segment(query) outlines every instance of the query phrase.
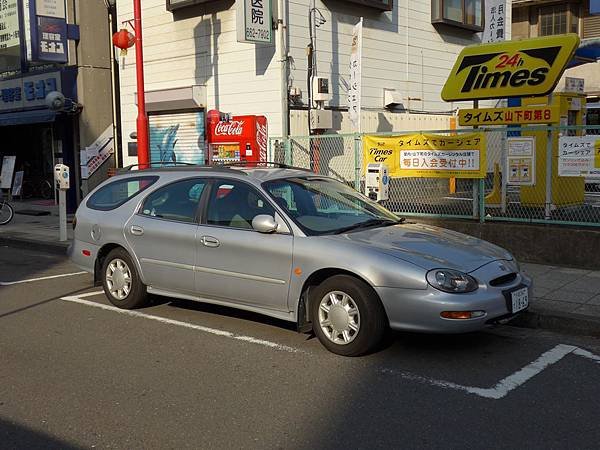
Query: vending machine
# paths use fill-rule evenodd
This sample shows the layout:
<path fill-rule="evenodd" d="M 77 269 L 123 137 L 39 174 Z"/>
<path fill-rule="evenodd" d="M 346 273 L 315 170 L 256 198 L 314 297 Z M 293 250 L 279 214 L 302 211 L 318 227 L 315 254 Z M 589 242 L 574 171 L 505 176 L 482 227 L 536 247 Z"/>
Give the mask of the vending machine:
<path fill-rule="evenodd" d="M 267 162 L 267 120 L 265 116 L 246 115 L 230 116 L 212 110 L 207 113 L 207 127 L 208 155 L 210 164 L 245 162 Z"/>

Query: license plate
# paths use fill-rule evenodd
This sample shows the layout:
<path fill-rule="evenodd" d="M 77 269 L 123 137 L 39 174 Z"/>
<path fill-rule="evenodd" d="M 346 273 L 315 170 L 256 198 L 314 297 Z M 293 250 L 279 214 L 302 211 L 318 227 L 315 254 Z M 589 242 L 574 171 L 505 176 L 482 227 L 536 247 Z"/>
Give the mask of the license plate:
<path fill-rule="evenodd" d="M 523 310 L 527 308 L 529 304 L 528 292 L 528 288 L 525 287 L 512 292 L 511 291 L 512 313 L 515 313 Z"/>

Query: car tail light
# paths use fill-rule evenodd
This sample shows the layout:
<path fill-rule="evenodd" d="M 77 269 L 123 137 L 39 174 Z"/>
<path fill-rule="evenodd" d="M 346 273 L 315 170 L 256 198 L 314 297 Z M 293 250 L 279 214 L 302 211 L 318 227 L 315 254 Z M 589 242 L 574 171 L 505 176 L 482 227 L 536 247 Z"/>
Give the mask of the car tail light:
<path fill-rule="evenodd" d="M 82 250 L 82 254 L 87 257 L 91 256 L 91 251 L 89 250 Z"/>
<path fill-rule="evenodd" d="M 75 230 L 77 224 L 77 220 L 76 216 L 74 216 L 72 222 L 72 229 Z"/>
<path fill-rule="evenodd" d="M 459 320 L 463 320 L 481 317 L 485 316 L 485 311 L 445 311 L 440 314 L 442 318 Z"/>

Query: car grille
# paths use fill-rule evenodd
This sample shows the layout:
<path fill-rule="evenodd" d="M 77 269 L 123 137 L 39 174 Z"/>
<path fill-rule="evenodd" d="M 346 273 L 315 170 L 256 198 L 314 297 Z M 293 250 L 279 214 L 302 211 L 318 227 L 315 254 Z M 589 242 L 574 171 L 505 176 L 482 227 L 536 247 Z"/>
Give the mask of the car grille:
<path fill-rule="evenodd" d="M 515 280 L 517 277 L 517 273 L 510 273 L 494 279 L 488 283 L 492 286 L 500 286 L 508 284 Z"/>

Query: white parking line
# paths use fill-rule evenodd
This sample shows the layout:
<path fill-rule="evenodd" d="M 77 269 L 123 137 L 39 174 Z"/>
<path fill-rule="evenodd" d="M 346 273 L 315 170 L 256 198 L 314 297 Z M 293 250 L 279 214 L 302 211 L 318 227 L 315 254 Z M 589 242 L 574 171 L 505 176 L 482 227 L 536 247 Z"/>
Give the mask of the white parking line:
<path fill-rule="evenodd" d="M 508 393 L 524 384 L 550 366 L 558 362 L 566 356 L 571 354 L 587 358 L 597 363 L 600 363 L 600 356 L 574 346 L 560 344 L 552 349 L 544 353 L 538 358 L 526 366 L 507 377 L 501 380 L 493 388 L 483 388 L 461 385 L 455 383 L 423 377 L 410 373 L 386 369 L 382 369 L 381 373 L 388 373 L 399 376 L 404 379 L 415 381 L 436 386 L 443 388 L 463 391 L 486 398 L 496 400 L 506 397 Z"/>
<path fill-rule="evenodd" d="M 13 281 L 9 282 L 0 282 L 0 286 L 6 286 L 19 284 L 36 282 L 41 281 L 59 278 L 75 276 L 89 273 L 87 272 L 83 271 L 79 272 L 64 274 L 42 277 L 30 279 Z"/>
<path fill-rule="evenodd" d="M 472 386 L 462 385 L 452 382 L 430 378 L 408 372 L 386 368 L 379 368 L 380 373 L 393 375 L 409 381 L 413 381 L 446 389 L 456 390 L 479 396 L 484 398 L 497 400 L 505 397 L 512 391 L 523 385 L 547 368 L 559 362 L 566 356 L 571 354 L 590 360 L 600 365 L 600 356 L 575 346 L 559 344 L 544 353 L 527 365 L 501 380 L 490 388 L 483 388 Z M 62 300 L 114 312 L 133 317 L 142 318 L 204 332 L 236 340 L 255 344 L 281 351 L 292 353 L 309 353 L 303 350 L 256 338 L 250 336 L 238 335 L 232 332 L 203 326 L 129 310 L 125 310 L 112 306 L 90 301 L 82 298 L 100 295 L 104 291 L 95 291 L 75 296 L 62 297 Z"/>
<path fill-rule="evenodd" d="M 86 300 L 80 297 L 97 295 L 102 292 L 91 292 L 91 293 L 75 296 L 62 297 L 61 300 L 80 304 L 106 310 L 133 317 L 142 318 L 204 332 L 241 341 L 259 345 L 291 353 L 304 353 L 301 350 L 269 341 L 243 335 L 238 335 L 228 331 L 216 329 L 181 321 L 166 318 L 143 313 L 137 311 L 120 309 L 116 307 Z"/>

